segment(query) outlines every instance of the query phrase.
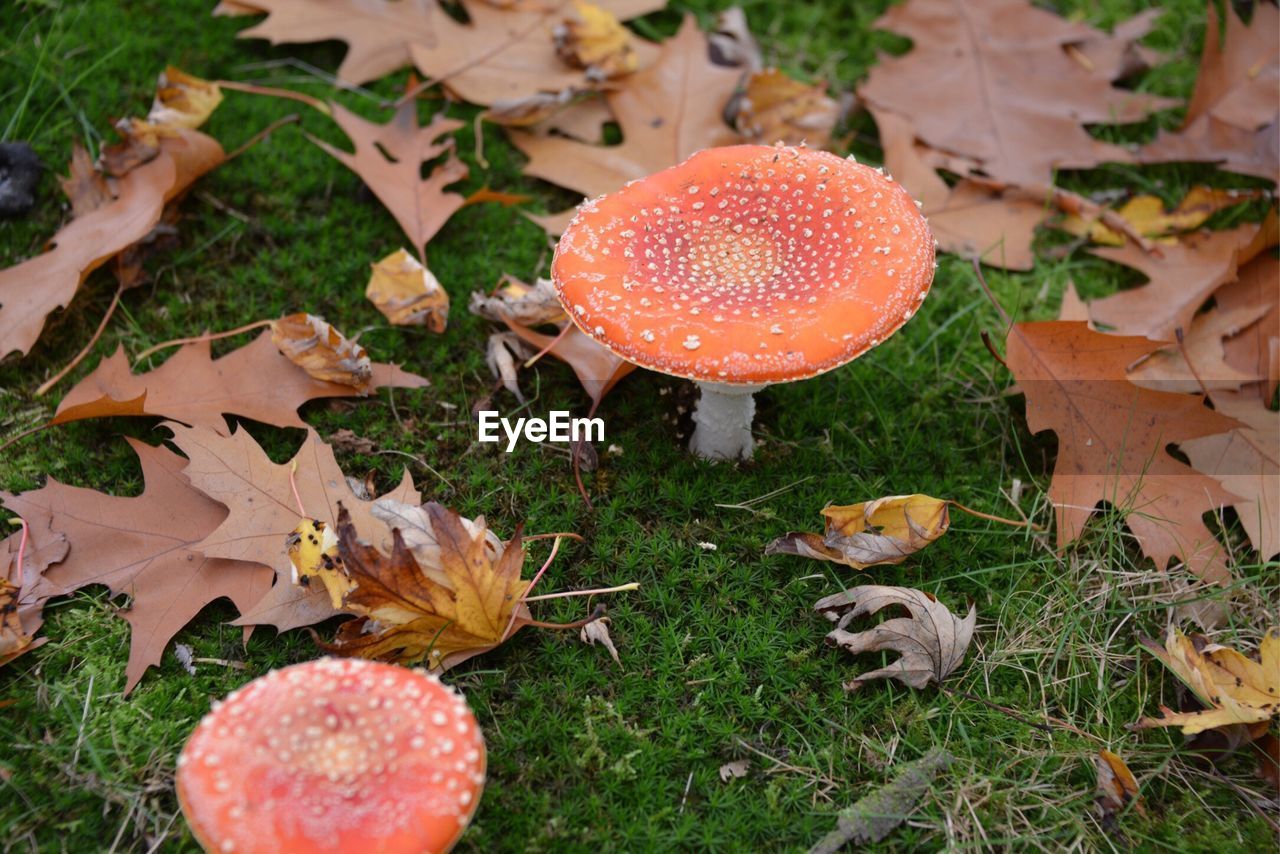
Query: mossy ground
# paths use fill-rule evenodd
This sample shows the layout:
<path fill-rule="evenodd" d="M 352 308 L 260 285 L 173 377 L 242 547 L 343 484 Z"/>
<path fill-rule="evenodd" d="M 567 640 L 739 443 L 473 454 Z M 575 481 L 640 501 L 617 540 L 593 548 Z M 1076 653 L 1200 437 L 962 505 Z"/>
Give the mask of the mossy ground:
<path fill-rule="evenodd" d="M 888 779 L 894 764 L 944 744 L 958 760 L 886 848 L 1121 846 L 1091 817 L 1093 741 L 1062 729 L 1047 733 L 972 700 L 884 683 L 845 695 L 840 681 L 867 666 L 821 644 L 826 625 L 810 608 L 819 597 L 862 581 L 923 587 L 957 609 L 974 600 L 980 620 L 974 646 L 951 686 L 1036 719 L 1065 719 L 1123 754 L 1145 786 L 1148 817 L 1123 816 L 1126 840 L 1146 848 L 1263 850 L 1275 836 L 1240 793 L 1257 787 L 1246 758 L 1226 762 L 1229 785 L 1188 760 L 1177 732 L 1128 733 L 1124 726 L 1173 698 L 1172 679 L 1135 646 L 1135 632 L 1160 633 L 1168 612 L 1147 597 L 1159 580 L 1139 558 L 1116 513 L 1099 519 L 1079 546 L 1060 556 L 1039 536 L 958 515 L 948 536 L 908 563 L 851 578 L 848 570 L 789 557 L 762 558 L 763 546 L 783 531 L 816 527 L 823 504 L 920 491 L 1003 515 L 1017 515 L 1005 495 L 1021 480 L 1020 510 L 1043 522 L 1054 440 L 1029 435 L 1007 377 L 978 337 L 1001 326 L 967 262 L 943 257 L 934 291 L 912 323 L 869 356 L 819 379 L 771 388 L 759 398 L 757 457 L 747 465 L 706 465 L 682 451 L 688 387 L 652 373 L 632 375 L 603 404 L 608 442 L 622 448 L 587 479 L 597 507 L 589 514 L 576 493 L 563 449 L 525 444 L 509 455 L 476 446 L 466 412 L 492 386 L 482 353 L 490 325 L 465 313 L 466 296 L 508 273 L 528 279 L 547 269 L 549 241 L 515 209 L 483 204 L 463 209 L 429 245 L 429 263 L 455 300 L 446 335 L 388 327 L 362 295 L 369 263 L 404 243 L 395 223 L 351 174 L 288 126 L 203 180 L 185 203 L 179 246 L 153 259 L 151 283 L 128 294 L 93 356 L 48 398 L 34 398 L 32 389 L 71 358 L 93 331 L 115 287 L 105 270 L 94 274 L 68 310 L 55 315 L 32 356 L 0 365 L 0 421 L 6 435 L 47 419 L 60 394 L 121 343 L 131 354 L 160 341 L 300 310 L 321 314 L 363 341 L 374 355 L 430 376 L 432 387 L 356 403 L 310 404 L 303 415 L 325 435 L 348 427 L 389 453 L 339 457 L 347 470 L 391 485 L 406 461 L 426 494 L 470 515 L 483 513 L 499 533 L 576 530 L 586 541 L 568 546 L 547 577 L 546 590 L 640 582 L 640 590 L 608 600 L 623 668 L 572 635 L 527 629 L 501 649 L 450 672 L 480 717 L 490 748 L 489 788 L 463 847 L 472 850 L 802 849 L 834 826 L 834 813 Z M 307 635 L 260 630 L 243 649 L 228 605 L 216 604 L 177 637 L 207 662 L 191 677 L 170 654 L 127 700 L 121 696 L 128 627 L 100 587 L 48 605 L 47 644 L 0 674 L 0 845 L 21 850 L 173 850 L 193 847 L 171 791 L 175 753 L 211 701 L 266 670 L 316 655 Z M 374 99 L 335 91 L 286 58 L 333 70 L 344 51 L 339 43 L 278 47 L 234 38 L 244 19 L 208 17 L 209 2 L 44 1 L 9 4 L 0 18 L 0 124 L 6 139 L 28 139 L 55 173 L 78 138 L 96 148 L 113 119 L 146 111 L 157 72 L 170 62 L 203 77 L 253 78 L 336 98 L 372 117 L 382 117 Z M 847 92 L 878 54 L 906 43 L 869 28 L 885 3 L 748 1 L 743 4 L 770 60 Z M 7 449 L 0 488 L 35 488 L 45 476 L 122 495 L 141 491 L 139 470 L 120 434 L 163 440 L 150 421 L 74 423 Z M 1132 272 L 1075 252 L 1024 275 L 987 274 L 997 295 L 1018 318 L 1050 318 L 1069 279 L 1089 298 L 1135 282 Z M 1169 53 L 1169 62 L 1137 83 L 1151 92 L 1189 95 L 1205 26 L 1200 3 L 1176 0 L 1146 43 Z M 470 120 L 458 147 L 473 168 L 463 193 L 485 186 L 533 196 L 532 210 L 559 210 L 574 197 L 520 175 L 521 157 L 491 128 L 484 142 L 489 169 L 476 165 Z M 1200 168 L 1115 166 L 1061 178 L 1072 190 L 1150 189 L 1173 201 L 1195 181 L 1238 187 L 1249 182 Z M 31 218 L 0 224 L 0 265 L 34 254 L 67 215 L 50 173 Z M 230 149 L 297 105 L 231 92 L 207 128 Z M 522 378 L 533 410 L 585 410 L 585 398 L 564 366 L 546 361 Z M 1124 0 L 1055 3 L 1064 14 L 1108 27 L 1142 7 Z M 681 3 L 636 25 L 651 38 L 671 35 L 687 7 L 707 25 L 721 2 Z M 1241 586 L 1274 603 L 1275 566 L 1238 566 Z M 302 434 L 245 424 L 278 460 L 289 456 Z M 851 125 L 852 152 L 874 161 L 880 153 L 865 117 Z M 586 611 L 580 600 L 538 605 L 541 619 L 572 620 Z M 301 127 L 339 145 L 342 137 L 324 117 L 303 108 Z M 750 776 L 724 784 L 718 767 L 740 757 L 751 761 Z M 1098 131 L 1112 140 L 1151 135 L 1157 120 L 1137 128 Z M 1255 637 L 1261 625 L 1241 615 L 1225 636 Z M 404 84 L 404 71 L 370 88 L 387 97 Z M 474 109 L 449 104 L 449 113 L 469 120 Z"/>

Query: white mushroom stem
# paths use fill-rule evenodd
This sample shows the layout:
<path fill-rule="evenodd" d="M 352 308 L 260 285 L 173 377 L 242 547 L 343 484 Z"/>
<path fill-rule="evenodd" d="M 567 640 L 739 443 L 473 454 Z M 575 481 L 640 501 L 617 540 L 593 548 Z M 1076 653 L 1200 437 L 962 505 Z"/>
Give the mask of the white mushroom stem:
<path fill-rule="evenodd" d="M 751 459 L 753 448 L 751 428 L 755 409 L 753 394 L 765 386 L 761 385 L 730 385 L 703 382 L 698 384 L 701 394 L 693 415 L 696 428 L 690 443 L 690 451 L 704 459 L 717 460 Z"/>

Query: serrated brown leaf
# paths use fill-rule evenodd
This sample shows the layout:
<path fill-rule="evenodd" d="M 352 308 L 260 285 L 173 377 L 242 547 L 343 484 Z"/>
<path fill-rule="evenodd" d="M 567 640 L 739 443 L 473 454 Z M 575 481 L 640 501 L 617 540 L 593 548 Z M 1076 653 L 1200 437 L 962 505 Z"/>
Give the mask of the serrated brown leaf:
<path fill-rule="evenodd" d="M 621 81 L 619 88 L 606 94 L 606 100 L 621 127 L 624 141 L 619 145 L 599 146 L 557 137 L 540 136 L 512 129 L 512 142 L 530 158 L 524 173 L 594 197 L 617 189 L 625 183 L 677 164 L 699 149 L 735 142 L 736 134 L 723 122 L 722 111 L 736 87 L 740 72 L 712 64 L 709 58 L 707 41 L 693 17 L 688 15 L 676 36 L 663 43 L 660 57 L 651 65 Z"/>
<path fill-rule="evenodd" d="M 1175 558 L 1183 561 L 1192 573 L 1207 581 L 1224 584 L 1230 580 L 1223 549 L 1202 520 L 1202 514 L 1221 508 L 1236 498 L 1215 481 L 1175 458 L 1166 450 L 1171 443 L 1228 432 L 1240 423 L 1206 407 L 1198 397 L 1141 388 L 1127 380 L 1125 369 L 1160 346 L 1149 339 L 1097 333 L 1081 322 L 1051 321 L 1013 324 L 1006 341 L 1006 361 L 1026 399 L 1026 417 L 1031 433 L 1052 430 L 1058 436 L 1058 454 L 1048 494 L 1055 508 L 1058 547 L 1064 547 L 1079 537 L 1099 502 L 1107 501 L 1124 514 L 1143 551 L 1162 569 Z"/>
<path fill-rule="evenodd" d="M 1250 541 L 1264 561 L 1280 553 L 1280 413 L 1270 409 L 1261 398 L 1239 394 L 1219 392 L 1214 394 L 1213 401 L 1218 412 L 1237 421 L 1240 425 L 1226 433 L 1185 440 L 1179 445 L 1196 470 L 1212 477 L 1234 496 L 1228 503 L 1233 506 Z"/>
<path fill-rule="evenodd" d="M 175 634 L 210 602 L 228 597 L 243 614 L 269 591 L 272 571 L 259 562 L 222 559 L 205 553 L 196 544 L 228 517 L 225 509 L 193 487 L 181 472 L 186 461 L 170 451 L 128 439 L 142 466 L 145 489 L 136 497 L 114 496 L 49 480 L 43 488 L 15 495 L 2 494 L 0 501 L 31 524 L 65 532 L 69 548 L 66 559 L 45 571 L 32 594 L 43 597 L 65 594 L 90 584 L 102 584 L 130 598 L 130 606 L 120 614 L 132 625 L 125 691 L 130 692 L 150 666 L 159 665 L 164 649 Z"/>
<path fill-rule="evenodd" d="M 89 418 L 120 416 L 157 416 L 223 433 L 229 431 L 223 415 L 236 415 L 280 427 L 305 427 L 296 410 L 309 400 L 351 396 L 358 392 L 351 386 L 316 380 L 278 351 L 268 330 L 251 343 L 213 360 L 208 340 L 185 344 L 158 368 L 143 374 L 132 374 L 122 346 L 64 396 L 51 423 L 58 424 Z M 387 364 L 375 363 L 372 367 L 372 387 L 420 388 L 430 384 L 426 379 Z"/>
<path fill-rule="evenodd" d="M 1090 167 L 1106 161 L 1132 162 L 1129 150 L 1097 140 L 1087 132 L 1084 125 L 1134 122 L 1177 102 L 1114 88 L 1106 74 L 1119 72 L 1112 66 L 1090 69 L 1073 59 L 1064 48 L 1110 37 L 1091 27 L 1067 21 L 1024 0 L 976 0 L 960 4 L 945 0 L 909 0 L 888 10 L 875 25 L 911 39 L 913 49 L 899 57 L 882 57 L 858 92 L 863 101 L 878 109 L 895 111 L 909 120 L 917 136 L 930 147 L 974 160 L 988 178 L 1023 186 L 1048 186 L 1056 169 Z"/>
<path fill-rule="evenodd" d="M 1280 9 L 1269 3 L 1252 4 L 1252 18 L 1247 26 L 1229 3 L 1226 8 L 1226 30 L 1224 39 L 1217 4 L 1207 3 L 1208 22 L 1198 78 L 1182 127 L 1176 132 L 1163 132 L 1140 152 L 1140 162 L 1203 161 L 1214 162 L 1227 171 L 1257 176 L 1280 183 L 1280 103 L 1275 94 L 1280 81 Z"/>
<path fill-rule="evenodd" d="M 267 38 L 274 44 L 314 42 L 335 39 L 345 42 L 349 49 L 337 72 L 340 81 L 361 85 L 412 63 L 429 79 L 440 80 L 461 99 L 486 106 L 499 99 L 524 97 L 539 91 L 557 91 L 573 84 L 583 89 L 590 84 L 585 72 L 568 66 L 556 56 L 552 32 L 571 8 L 569 0 L 551 0 L 545 3 L 499 6 L 474 0 L 459 0 L 468 22 L 455 21 L 435 0 L 255 0 L 249 5 L 269 14 L 265 20 L 239 34 L 243 38 Z M 623 20 L 662 8 L 663 0 L 599 0 L 599 5 Z"/>
<path fill-rule="evenodd" d="M 1246 393 L 1270 401 L 1275 394 L 1280 366 L 1276 361 L 1280 351 L 1280 262 L 1270 253 L 1264 253 L 1239 268 L 1238 279 L 1219 288 L 1213 295 L 1216 305 L 1224 311 L 1265 307 L 1266 311 L 1259 321 L 1223 343 L 1227 365 L 1241 371 L 1262 376 L 1266 380 L 1245 387 Z"/>
<path fill-rule="evenodd" d="M 361 618 L 342 625 L 333 644 L 324 644 L 324 648 L 335 653 L 414 664 L 424 661 L 432 671 L 442 671 L 501 644 L 530 619 L 526 608 L 519 601 L 530 585 L 520 577 L 525 557 L 518 532 L 495 556 L 482 521 L 470 523 L 451 510 L 431 501 L 421 508 L 428 518 L 438 557 L 431 574 L 424 570 L 406 544 L 399 528 L 393 529 L 390 556 L 362 542 L 345 506 L 340 514 L 338 528 L 339 554 L 355 586 L 346 596 L 343 608 Z"/>
<path fill-rule="evenodd" d="M 437 113 L 427 125 L 419 127 L 416 100 L 411 99 L 398 108 L 393 119 L 388 124 L 375 124 L 337 104 L 331 104 L 332 117 L 354 145 L 354 151 L 349 153 L 311 136 L 313 142 L 359 176 L 393 216 L 411 242 L 420 259 L 425 259 L 425 245 L 465 202 L 464 197 L 443 188 L 467 177 L 469 168 L 455 156 L 452 136 L 441 142 L 442 137 L 462 127 L 464 123 Z M 445 161 L 433 168 L 427 178 L 420 177 L 423 164 L 445 154 Z"/>
<path fill-rule="evenodd" d="M 197 177 L 220 163 L 225 156 L 216 141 L 194 130 L 182 130 L 176 136 L 164 139 L 156 157 L 122 177 L 115 186 L 115 199 L 67 223 L 51 240 L 52 249 L 0 272 L 0 358 L 16 350 L 25 355 L 38 340 L 48 315 L 56 309 L 66 307 L 87 275 L 130 245 L 146 237 L 160 219 L 166 202 L 185 191 Z"/>
<path fill-rule="evenodd" d="M 300 586 L 292 583 L 293 568 L 286 551 L 286 541 L 304 517 L 335 526 L 340 502 L 347 507 L 362 530 L 378 544 L 390 545 L 390 531 L 371 514 L 373 502 L 360 500 L 352 491 L 330 448 L 312 431 L 288 464 L 274 464 L 244 428 L 226 436 L 204 429 L 169 423 L 175 445 L 190 459 L 183 473 L 194 487 L 229 510 L 229 514 L 194 547 L 208 556 L 266 564 L 275 571 L 275 585 L 237 621 L 238 625 L 273 625 L 280 631 L 313 624 L 336 614 L 323 585 Z M 389 495 L 410 504 L 420 501 L 406 470 L 401 484 Z M 290 480 L 291 473 L 303 506 L 300 514 Z"/>
<path fill-rule="evenodd" d="M 976 623 L 976 610 L 972 605 L 965 619 L 958 619 L 932 595 L 911 588 L 866 585 L 824 598 L 815 604 L 815 609 L 838 627 L 827 635 L 827 642 L 854 654 L 887 650 L 900 653 L 900 657 L 887 666 L 864 674 L 844 684 L 845 690 L 854 691 L 873 679 L 893 678 L 912 688 L 922 689 L 931 681 L 941 683 L 963 660 Z M 853 633 L 846 629 L 855 618 L 895 606 L 905 608 L 911 616 L 889 619 L 865 631 Z"/>
<path fill-rule="evenodd" d="M 1256 325 L 1266 310 L 1266 305 L 1225 311 L 1215 307 L 1194 316 L 1181 346 L 1165 348 L 1154 352 L 1129 372 L 1129 379 L 1139 385 L 1157 390 L 1194 393 L 1206 388 L 1210 390 L 1237 390 L 1244 384 L 1262 380 L 1264 375 L 1238 370 L 1225 362 L 1225 341 Z"/>

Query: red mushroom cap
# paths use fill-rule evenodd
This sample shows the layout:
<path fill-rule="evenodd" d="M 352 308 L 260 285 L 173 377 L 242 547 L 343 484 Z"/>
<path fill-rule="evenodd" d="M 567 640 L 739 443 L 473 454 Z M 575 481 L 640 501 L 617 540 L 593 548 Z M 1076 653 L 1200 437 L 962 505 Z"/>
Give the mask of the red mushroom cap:
<path fill-rule="evenodd" d="M 478 803 L 484 780 L 485 749 L 480 729 L 462 697 L 425 672 L 365 660 L 328 658 L 276 670 L 245 685 L 213 708 L 198 725 L 178 758 L 177 791 L 182 809 L 199 843 L 209 852 L 413 852 L 447 852 L 462 833 Z"/>
<path fill-rule="evenodd" d="M 844 364 L 886 339 L 913 315 L 933 280 L 935 243 L 924 218 L 907 192 L 880 171 L 822 151 L 780 146 L 743 145 L 702 150 L 678 165 L 629 184 L 618 191 L 583 204 L 558 244 L 552 271 L 559 297 L 580 330 L 628 361 L 669 375 L 728 384 L 763 384 L 807 378 Z"/>

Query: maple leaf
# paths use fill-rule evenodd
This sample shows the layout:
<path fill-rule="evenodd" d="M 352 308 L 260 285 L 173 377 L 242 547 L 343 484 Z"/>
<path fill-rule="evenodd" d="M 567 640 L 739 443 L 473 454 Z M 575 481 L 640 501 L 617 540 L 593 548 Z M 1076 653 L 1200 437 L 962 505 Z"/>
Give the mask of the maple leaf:
<path fill-rule="evenodd" d="M 840 563 L 859 570 L 875 565 L 900 563 L 944 534 L 949 526 L 948 502 L 925 495 L 890 496 L 853 505 L 825 507 L 822 512 L 827 522 L 824 535 L 793 532 L 775 540 L 766 547 L 765 554 L 792 554 Z"/>
<path fill-rule="evenodd" d="M 1098 503 L 1106 500 L 1126 514 L 1126 520 L 1147 555 L 1161 568 L 1177 556 L 1192 573 L 1209 582 L 1224 583 L 1230 578 L 1221 547 L 1202 520 L 1202 514 L 1226 505 L 1235 498 L 1212 479 L 1173 457 L 1166 448 L 1172 443 L 1222 433 L 1239 426 L 1237 421 L 1206 408 L 1198 397 L 1144 389 L 1127 380 L 1125 368 L 1160 345 L 1145 338 L 1102 334 L 1089 329 L 1084 322 L 1051 321 L 1013 324 L 1007 337 L 1006 361 L 1026 399 L 1026 417 L 1033 434 L 1052 429 L 1058 436 L 1058 456 L 1048 494 L 1055 508 L 1058 547 L 1064 547 L 1079 537 Z"/>
<path fill-rule="evenodd" d="M 0 358 L 16 350 L 25 355 L 39 338 L 48 315 L 57 308 L 65 308 L 89 273 L 132 244 L 146 237 L 161 218 L 165 203 L 186 190 L 194 179 L 221 161 L 224 156 L 218 142 L 196 131 L 184 130 L 177 135 L 163 140 L 156 157 L 117 180 L 114 199 L 72 220 L 52 238 L 50 250 L 0 272 Z"/>
<path fill-rule="evenodd" d="M 432 671 L 443 671 L 506 640 L 531 618 L 520 600 L 530 585 L 520 577 L 524 559 L 519 532 L 494 555 L 482 519 L 470 524 L 449 508 L 430 502 L 421 508 L 428 518 L 430 533 L 437 547 L 432 575 L 423 570 L 398 528 L 393 529 L 390 556 L 361 542 L 344 506 L 338 520 L 338 553 L 355 586 L 345 597 L 344 608 L 362 618 L 342 625 L 333 644 L 323 644 L 326 651 L 413 664 L 425 660 Z"/>
<path fill-rule="evenodd" d="M 47 639 L 34 637 L 43 622 L 42 609 L 46 598 L 32 592 L 43 573 L 50 565 L 65 559 L 68 549 L 66 536 L 45 524 L 34 528 L 28 521 L 24 531 L 18 531 L 6 538 L 0 546 L 0 561 L 3 565 L 0 575 L 0 667 L 45 643 Z"/>
<path fill-rule="evenodd" d="M 1106 161 L 1131 162 L 1133 157 L 1126 148 L 1097 141 L 1084 129 L 1086 124 L 1134 122 L 1177 102 L 1114 88 L 1106 75 L 1116 68 L 1091 69 L 1071 58 L 1064 48 L 1108 37 L 1086 24 L 1069 22 L 1024 0 L 991 0 L 957 3 L 947 0 L 910 0 L 889 9 L 875 24 L 912 40 L 912 49 L 901 57 L 882 57 L 857 92 L 870 107 L 897 112 L 909 119 L 918 137 L 933 148 L 974 160 L 989 178 L 1020 185 L 1048 186 L 1056 169 L 1090 167 Z"/>
<path fill-rule="evenodd" d="M 532 94 L 540 90 L 558 91 L 572 85 L 585 88 L 591 83 L 583 70 L 570 68 L 557 57 L 552 33 L 571 9 L 570 0 L 551 0 L 547 3 L 500 6 L 469 0 L 458 2 L 468 23 L 457 22 L 434 0 L 254 0 L 240 5 L 268 13 L 267 19 L 239 34 L 243 38 L 266 38 L 273 44 L 309 42 L 337 39 L 346 42 L 349 49 L 337 72 L 341 81 L 356 85 L 378 79 L 412 62 L 426 78 L 441 81 L 461 99 L 480 104 Z M 664 6 L 664 0 L 600 0 L 597 5 L 623 20 L 654 11 Z M 643 45 L 636 45 L 643 61 Z"/>
<path fill-rule="evenodd" d="M 873 679 L 893 678 L 910 687 L 922 689 L 931 681 L 941 682 L 962 662 L 976 624 L 976 610 L 972 605 L 965 619 L 958 619 L 932 595 L 910 588 L 866 585 L 824 598 L 815 604 L 815 609 L 838 627 L 827 635 L 827 642 L 852 654 L 888 650 L 900 653 L 900 657 L 887 666 L 864 674 L 844 685 L 846 690 L 854 691 Z M 845 630 L 850 622 L 860 616 L 874 613 L 891 606 L 904 607 L 911 616 L 887 620 L 866 631 L 854 633 Z"/>
<path fill-rule="evenodd" d="M 1280 81 L 1280 9 L 1269 3 L 1254 4 L 1251 22 L 1247 26 L 1229 4 L 1226 10 L 1226 31 L 1224 40 L 1217 4 L 1209 3 L 1207 9 L 1208 20 L 1198 79 L 1181 128 L 1174 133 L 1162 132 L 1155 141 L 1141 149 L 1140 160 L 1146 164 L 1176 161 L 1214 161 L 1229 171 L 1258 176 L 1280 183 L 1280 105 L 1275 94 Z"/>
<path fill-rule="evenodd" d="M 1205 730 L 1242 724 L 1260 724 L 1280 715 L 1280 630 L 1274 628 L 1264 636 L 1258 647 L 1260 661 L 1252 661 L 1233 648 L 1207 643 L 1203 637 L 1187 637 L 1170 625 L 1163 650 L 1154 640 L 1144 638 L 1142 642 L 1195 696 L 1206 709 L 1192 712 L 1175 712 L 1163 706 L 1161 718 L 1144 717 L 1133 725 L 1134 729 L 1174 726 L 1181 726 L 1183 734 L 1192 735 Z"/>
<path fill-rule="evenodd" d="M 1090 302 L 1090 318 L 1119 334 L 1138 335 L 1169 341 L 1174 339 L 1178 328 L 1189 330 L 1193 316 L 1214 291 L 1237 277 L 1237 265 L 1246 261 L 1263 248 L 1257 238 L 1266 237 L 1257 224 L 1246 224 L 1234 229 L 1193 235 L 1171 246 L 1162 246 L 1160 256 L 1147 253 L 1131 243 L 1122 247 L 1093 249 L 1091 254 L 1137 269 L 1149 279 L 1147 284 Z"/>
<path fill-rule="evenodd" d="M 469 169 L 454 155 L 454 140 L 439 141 L 441 137 L 462 127 L 464 123 L 436 113 L 428 125 L 418 126 L 416 100 L 410 99 L 399 107 L 393 119 L 386 125 L 375 124 L 336 104 L 330 104 L 333 119 L 355 145 L 354 153 L 347 153 L 314 137 L 308 137 L 317 145 L 357 174 L 392 214 L 415 248 L 420 259 L 425 258 L 425 245 L 466 201 L 461 195 L 444 191 L 445 186 L 466 178 Z M 425 180 L 420 177 L 423 163 L 447 153 L 445 161 L 434 168 Z"/>
<path fill-rule="evenodd" d="M 115 595 L 126 594 L 131 603 L 121 615 L 132 625 L 125 691 L 130 692 L 150 666 L 158 665 L 169 640 L 203 608 L 218 598 L 229 598 L 242 613 L 268 593 L 272 571 L 260 562 L 222 559 L 204 552 L 197 544 L 228 516 L 224 508 L 192 487 L 181 472 L 186 461 L 169 450 L 128 439 L 142 466 L 145 488 L 136 498 L 115 496 L 50 480 L 43 488 L 16 495 L 1 493 L 0 500 L 35 528 L 43 527 L 65 532 L 69 548 L 66 559 L 45 571 L 32 591 L 34 597 L 60 596 L 90 584 L 105 584 Z"/>
<path fill-rule="evenodd" d="M 1182 441 L 1180 447 L 1196 470 L 1212 477 L 1236 498 L 1230 500 L 1250 541 L 1263 560 L 1269 559 L 1280 552 L 1280 413 L 1270 409 L 1264 400 L 1256 397 L 1220 392 L 1213 395 L 1215 409 L 1240 424 L 1226 433 Z"/>
<path fill-rule="evenodd" d="M 425 326 L 433 332 L 442 333 L 446 330 L 449 307 L 449 295 L 431 272 L 403 248 L 371 265 L 372 271 L 365 295 L 393 325 Z"/>
<path fill-rule="evenodd" d="M 605 94 L 606 99 L 623 132 L 623 143 L 610 146 L 592 145 L 569 139 L 536 135 L 516 130 L 510 131 L 513 143 L 530 158 L 524 173 L 594 197 L 617 189 L 628 182 L 679 163 L 698 150 L 735 141 L 735 135 L 725 124 L 721 113 L 737 85 L 740 72 L 713 64 L 709 59 L 707 41 L 692 16 L 687 16 L 677 35 L 662 44 L 662 53 L 652 65 L 626 78 L 618 89 Z"/>
<path fill-rule="evenodd" d="M 319 622 L 336 614 L 323 585 L 294 585 L 294 568 L 286 551 L 286 542 L 304 517 L 335 526 L 339 501 L 348 509 L 358 525 L 371 536 L 377 531 L 389 546 L 391 533 L 370 513 L 374 502 L 362 500 L 353 493 L 329 446 L 312 430 L 288 464 L 275 464 L 243 428 L 225 436 L 205 429 L 166 423 L 176 446 L 190 459 L 183 473 L 193 486 L 228 509 L 230 513 L 195 546 L 207 556 L 263 563 L 275 570 L 275 582 L 270 591 L 237 621 L 238 625 L 274 625 L 279 631 Z M 420 499 L 406 470 L 400 485 L 389 494 L 399 500 L 416 504 Z M 300 512 L 294 490 L 303 505 Z"/>
<path fill-rule="evenodd" d="M 305 427 L 296 410 L 308 400 L 350 396 L 359 393 L 352 386 L 316 380 L 278 351 L 268 330 L 251 343 L 213 360 L 208 339 L 187 343 L 158 368 L 140 375 L 131 372 L 122 346 L 65 395 L 50 423 L 60 424 L 83 419 L 114 416 L 160 416 L 225 434 L 228 429 L 224 415 L 236 415 L 280 427 Z M 429 384 L 426 379 L 387 364 L 375 363 L 372 367 L 372 388 L 391 387 L 421 388 Z"/>

